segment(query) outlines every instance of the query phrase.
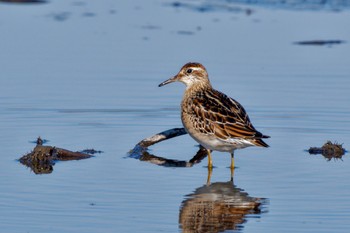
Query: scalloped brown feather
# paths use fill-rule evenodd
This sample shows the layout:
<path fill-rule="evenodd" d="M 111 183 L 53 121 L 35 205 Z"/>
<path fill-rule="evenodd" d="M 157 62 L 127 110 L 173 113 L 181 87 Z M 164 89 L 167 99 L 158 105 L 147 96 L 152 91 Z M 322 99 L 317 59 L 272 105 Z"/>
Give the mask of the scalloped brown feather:
<path fill-rule="evenodd" d="M 227 140 L 231 138 L 236 138 L 245 139 L 253 143 L 254 145 L 264 147 L 269 147 L 261 138 L 268 138 L 269 136 L 264 135 L 255 129 L 250 120 L 248 115 L 242 105 L 233 99 L 220 92 L 209 87 L 204 89 L 195 90 L 187 90 L 182 105 L 183 111 L 191 116 L 191 121 L 194 123 L 193 126 L 196 130 L 206 134 L 214 134 L 218 139 Z"/>

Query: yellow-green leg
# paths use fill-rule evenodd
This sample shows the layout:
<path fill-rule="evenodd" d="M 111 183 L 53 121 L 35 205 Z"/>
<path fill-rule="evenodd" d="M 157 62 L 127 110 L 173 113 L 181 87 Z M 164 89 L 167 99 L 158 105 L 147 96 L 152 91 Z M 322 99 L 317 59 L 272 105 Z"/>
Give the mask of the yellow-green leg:
<path fill-rule="evenodd" d="M 209 186 L 211 181 L 212 169 L 212 167 L 208 167 L 208 171 L 207 182 L 208 187 Z"/>
<path fill-rule="evenodd" d="M 208 168 L 212 168 L 213 166 L 212 160 L 211 153 L 210 149 L 207 149 L 208 155 Z"/>
<path fill-rule="evenodd" d="M 231 172 L 231 177 L 230 181 L 233 182 L 234 180 L 234 169 L 232 168 L 230 168 Z"/>
<path fill-rule="evenodd" d="M 234 153 L 232 150 L 231 155 L 231 164 L 230 168 L 233 169 L 234 169 Z"/>

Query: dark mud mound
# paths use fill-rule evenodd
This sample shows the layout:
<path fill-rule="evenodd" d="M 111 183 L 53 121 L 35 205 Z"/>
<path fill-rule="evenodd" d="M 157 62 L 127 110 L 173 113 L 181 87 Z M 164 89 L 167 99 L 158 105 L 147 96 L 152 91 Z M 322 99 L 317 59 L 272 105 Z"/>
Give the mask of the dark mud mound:
<path fill-rule="evenodd" d="M 86 159 L 92 157 L 94 153 L 102 153 L 102 151 L 98 151 L 91 149 L 85 150 L 81 152 L 75 152 L 53 146 L 46 146 L 42 145 L 44 141 L 48 140 L 43 140 L 39 137 L 36 142 L 36 145 L 33 150 L 29 153 L 23 156 L 19 160 L 19 162 L 28 167 L 36 174 L 48 174 L 53 172 L 53 167 L 57 161 L 62 161 L 77 160 Z"/>
<path fill-rule="evenodd" d="M 332 141 L 328 141 L 321 147 L 309 147 L 311 148 L 307 151 L 311 154 L 322 154 L 328 161 L 332 159 L 341 159 L 342 157 L 346 152 L 346 151 L 342 146 L 342 144 L 334 143 L 330 142 Z"/>

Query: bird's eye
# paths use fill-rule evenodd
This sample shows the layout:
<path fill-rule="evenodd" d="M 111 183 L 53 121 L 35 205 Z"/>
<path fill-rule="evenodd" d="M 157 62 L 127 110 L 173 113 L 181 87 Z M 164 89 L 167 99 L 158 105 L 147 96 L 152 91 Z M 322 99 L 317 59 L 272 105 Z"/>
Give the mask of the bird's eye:
<path fill-rule="evenodd" d="M 188 69 L 185 71 L 189 74 L 192 73 L 193 70 L 192 69 Z"/>

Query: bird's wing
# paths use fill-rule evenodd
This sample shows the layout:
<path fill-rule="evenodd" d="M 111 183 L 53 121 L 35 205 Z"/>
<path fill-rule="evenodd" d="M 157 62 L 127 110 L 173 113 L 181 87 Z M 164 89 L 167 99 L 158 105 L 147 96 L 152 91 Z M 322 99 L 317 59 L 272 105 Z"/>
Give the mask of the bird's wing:
<path fill-rule="evenodd" d="M 218 91 L 211 90 L 202 93 L 193 98 L 192 111 L 191 111 L 194 115 L 193 117 L 196 123 L 195 126 L 200 131 L 199 127 L 208 134 L 213 134 L 220 139 L 225 140 L 232 138 L 241 138 L 254 140 L 263 138 L 264 136 L 254 128 L 250 121 L 249 117 L 243 107 L 238 102 Z"/>

